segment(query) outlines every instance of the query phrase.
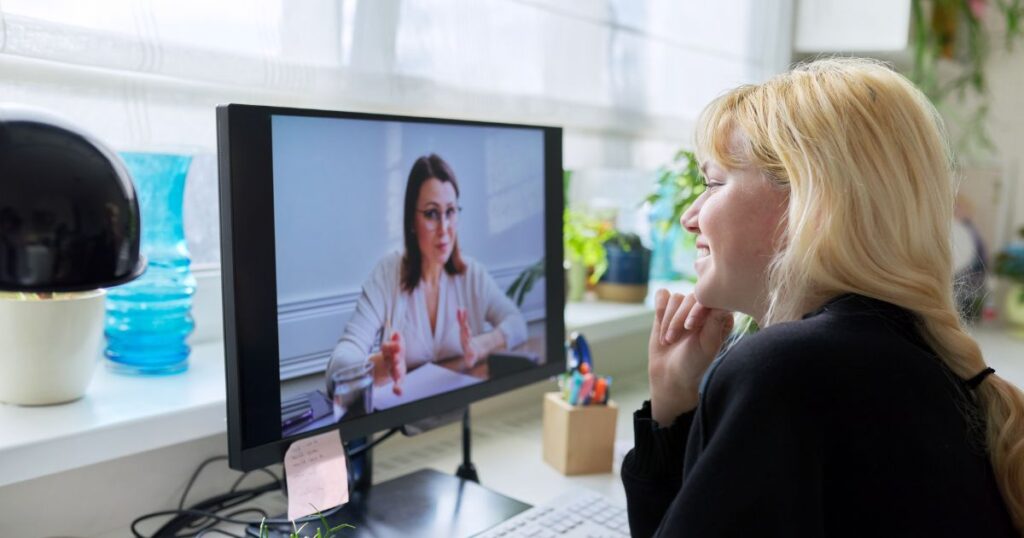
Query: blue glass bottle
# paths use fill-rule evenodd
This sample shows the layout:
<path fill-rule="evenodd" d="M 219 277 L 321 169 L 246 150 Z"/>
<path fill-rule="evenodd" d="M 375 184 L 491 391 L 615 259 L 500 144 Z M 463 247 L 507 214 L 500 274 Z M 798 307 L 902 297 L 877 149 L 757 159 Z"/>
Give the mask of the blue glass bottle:
<path fill-rule="evenodd" d="M 190 260 L 184 236 L 182 213 L 185 182 L 191 160 L 189 155 L 126 152 L 121 154 L 134 182 L 141 210 L 141 249 L 148 263 L 145 273 L 134 281 L 108 290 L 105 331 L 107 339 L 106 357 L 109 369 L 122 373 L 149 375 L 162 375 L 178 373 L 187 370 L 190 348 L 186 341 L 194 327 L 191 306 L 196 283 L 190 269 Z"/>

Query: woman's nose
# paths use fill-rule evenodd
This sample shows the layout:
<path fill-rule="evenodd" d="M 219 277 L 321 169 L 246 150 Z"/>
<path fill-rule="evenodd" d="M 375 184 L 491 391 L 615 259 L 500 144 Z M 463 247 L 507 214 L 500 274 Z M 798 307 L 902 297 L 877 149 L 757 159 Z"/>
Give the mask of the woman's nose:
<path fill-rule="evenodd" d="M 694 234 L 699 234 L 698 217 L 704 196 L 702 195 L 697 198 L 683 214 L 680 219 L 680 225 L 687 231 Z"/>

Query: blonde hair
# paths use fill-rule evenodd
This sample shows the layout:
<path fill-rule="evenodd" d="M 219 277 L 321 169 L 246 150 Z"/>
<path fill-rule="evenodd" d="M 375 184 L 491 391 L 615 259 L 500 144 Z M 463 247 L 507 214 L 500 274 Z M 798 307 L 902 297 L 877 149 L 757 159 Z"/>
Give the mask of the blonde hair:
<path fill-rule="evenodd" d="M 954 169 L 941 118 L 926 97 L 906 79 L 883 64 L 871 60 L 834 58 L 814 61 L 757 85 L 741 86 L 718 98 L 705 109 L 698 123 L 697 151 L 702 161 L 709 157 L 730 170 L 752 166 L 762 171 L 766 178 L 789 188 L 789 206 L 779 234 L 780 243 L 768 271 L 768 307 L 762 326 L 799 319 L 807 305 L 817 305 L 834 296 L 851 292 L 889 302 L 915 312 L 920 334 L 954 374 L 965 380 L 987 368 L 978 345 L 965 330 L 955 307 L 950 237 L 955 194 Z M 985 440 L 997 483 L 1017 529 L 1024 530 L 1024 393 L 1005 380 L 990 374 L 974 391 L 983 417 L 967 417 L 969 421 L 985 420 Z"/>

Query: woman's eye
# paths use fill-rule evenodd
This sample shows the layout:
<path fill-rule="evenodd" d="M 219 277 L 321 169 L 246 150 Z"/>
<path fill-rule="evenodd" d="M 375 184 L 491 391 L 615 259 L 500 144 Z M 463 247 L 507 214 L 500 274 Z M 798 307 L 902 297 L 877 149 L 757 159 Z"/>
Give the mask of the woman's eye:
<path fill-rule="evenodd" d="M 426 211 L 425 210 L 424 214 L 428 219 L 432 220 L 436 220 L 439 216 L 439 212 L 435 209 L 430 209 Z"/>
<path fill-rule="evenodd" d="M 451 220 L 454 216 L 456 212 L 457 211 L 453 208 L 449 208 L 445 211 L 445 215 L 447 219 Z"/>

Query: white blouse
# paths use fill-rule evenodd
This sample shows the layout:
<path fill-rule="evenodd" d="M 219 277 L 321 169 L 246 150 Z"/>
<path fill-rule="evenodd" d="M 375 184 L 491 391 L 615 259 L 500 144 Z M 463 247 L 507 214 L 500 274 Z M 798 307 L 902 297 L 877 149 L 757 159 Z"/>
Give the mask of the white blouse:
<path fill-rule="evenodd" d="M 332 354 L 327 370 L 328 380 L 333 371 L 366 361 L 370 354 L 378 350 L 388 321 L 393 331 L 400 332 L 404 341 L 407 366 L 411 369 L 424 363 L 463 354 L 456 311 L 461 307 L 467 311 L 471 334 L 478 335 L 495 328 L 502 331 L 508 348 L 513 348 L 526 340 L 527 332 L 525 321 L 516 305 L 506 296 L 483 266 L 463 255 L 466 271 L 455 276 L 443 271 L 439 283 L 436 326 L 432 331 L 422 286 L 418 286 L 411 292 L 402 291 L 400 280 L 402 252 L 393 252 L 380 261 L 364 284 L 356 308 Z"/>

